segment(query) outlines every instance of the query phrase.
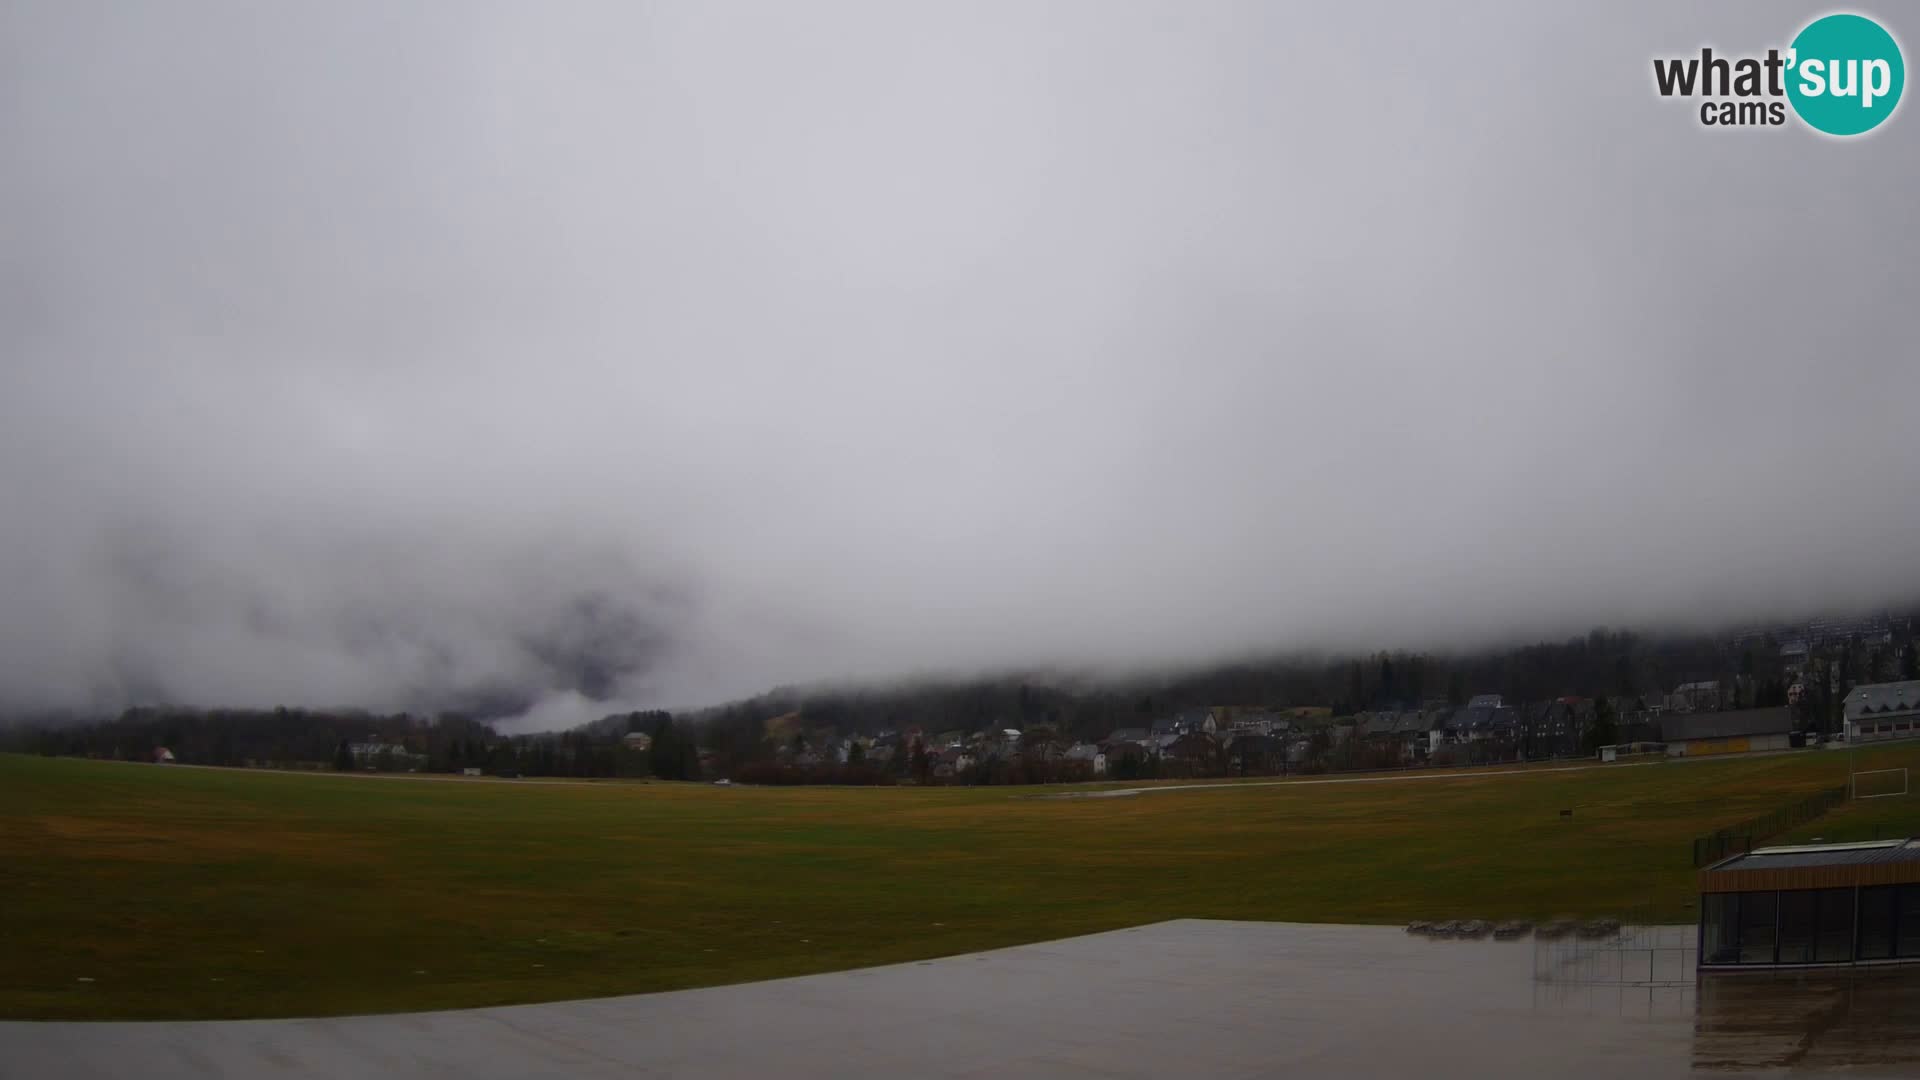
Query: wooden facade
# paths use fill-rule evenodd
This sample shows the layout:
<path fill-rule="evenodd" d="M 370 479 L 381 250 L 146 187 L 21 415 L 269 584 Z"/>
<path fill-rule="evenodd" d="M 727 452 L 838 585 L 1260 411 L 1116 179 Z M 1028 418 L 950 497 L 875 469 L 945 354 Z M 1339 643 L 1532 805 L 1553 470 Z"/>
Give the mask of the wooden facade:
<path fill-rule="evenodd" d="M 1906 884 L 1920 884 L 1920 858 L 1901 861 L 1772 869 L 1705 869 L 1700 874 L 1699 891 L 1703 893 L 1782 891 Z"/>

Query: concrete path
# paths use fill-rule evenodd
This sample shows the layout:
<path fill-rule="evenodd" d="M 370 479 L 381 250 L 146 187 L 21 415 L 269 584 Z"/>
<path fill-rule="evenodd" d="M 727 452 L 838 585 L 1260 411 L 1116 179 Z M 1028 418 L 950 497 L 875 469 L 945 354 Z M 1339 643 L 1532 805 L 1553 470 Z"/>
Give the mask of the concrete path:
<path fill-rule="evenodd" d="M 294 1020 L 180 1023 L 0 1023 L 0 1076 L 12 1080 L 80 1078 L 375 1078 L 850 1077 L 1459 1077 L 1654 1078 L 1687 1076 L 1695 1066 L 1809 1067 L 1744 1032 L 1700 1060 L 1694 987 L 1542 984 L 1535 942 L 1427 941 L 1395 928 L 1186 921 L 926 962 L 704 990 L 469 1011 Z M 1809 1037 L 1789 1020 L 1778 1046 L 1803 1046 Z M 1895 1063 L 1887 1075 L 1912 1074 L 1914 1062 Z M 1791 1003 L 1775 1011 L 1791 1019 L 1807 1011 Z M 1845 1031 L 1829 1012 L 1824 1032 Z"/>

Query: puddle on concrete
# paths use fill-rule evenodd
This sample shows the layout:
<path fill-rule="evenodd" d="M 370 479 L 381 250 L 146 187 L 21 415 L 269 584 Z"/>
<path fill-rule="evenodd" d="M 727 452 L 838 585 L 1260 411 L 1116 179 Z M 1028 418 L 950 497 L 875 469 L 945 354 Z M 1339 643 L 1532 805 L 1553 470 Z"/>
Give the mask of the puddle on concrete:
<path fill-rule="evenodd" d="M 1647 1080 L 1732 1075 L 1920 1076 L 1920 967 L 1695 975 L 1693 927 L 1629 927 L 1607 940 L 1432 940 L 1391 927 L 1178 920 L 1109 933 L 889 967 L 691 991 L 443 1013 L 189 1024 L 0 1024 L 0 1078 L 140 1077 L 149 1080 L 327 1075 L 406 1078 L 457 1075 L 469 1080 L 651 1076 L 1087 1076 L 1380 1077 Z"/>
<path fill-rule="evenodd" d="M 1583 1016 L 1596 1023 L 1692 1024 L 1691 1067 L 1703 1070 L 1883 1071 L 1920 1074 L 1920 966 L 1831 968 L 1795 971 L 1697 972 L 1694 927 L 1626 927 L 1617 938 L 1600 941 L 1534 942 L 1533 1008 L 1547 1014 Z"/>
<path fill-rule="evenodd" d="M 1826 1070 L 1848 1067 L 1904 1067 L 1901 1071 L 1920 1074 L 1920 971 L 1911 967 L 1768 973 L 1711 973 L 1703 975 L 1698 988 L 1693 1061 L 1696 1068 L 1754 1069 L 1766 1067 Z"/>

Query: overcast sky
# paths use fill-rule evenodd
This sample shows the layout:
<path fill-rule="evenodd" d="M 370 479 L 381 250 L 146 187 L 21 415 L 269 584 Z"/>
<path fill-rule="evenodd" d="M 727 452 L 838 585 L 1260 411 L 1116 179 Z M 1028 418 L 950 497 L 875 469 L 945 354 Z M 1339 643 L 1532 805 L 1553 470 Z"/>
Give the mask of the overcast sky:
<path fill-rule="evenodd" d="M 1423 647 L 1893 602 L 1916 593 L 1920 462 L 1920 120 L 1913 102 L 1868 138 L 1830 141 L 1797 127 L 1716 132 L 1652 90 L 1651 57 L 1784 46 L 1817 5 L 1113 3 L 163 3 L 0 0 L 0 702 L 108 707 L 131 701 L 427 706 L 489 695 L 543 701 L 533 727 L 629 706 L 702 704 L 784 682 L 1052 664 L 1162 664 L 1270 648 Z M 1920 14 L 1895 9 L 1887 25 L 1920 42 Z"/>

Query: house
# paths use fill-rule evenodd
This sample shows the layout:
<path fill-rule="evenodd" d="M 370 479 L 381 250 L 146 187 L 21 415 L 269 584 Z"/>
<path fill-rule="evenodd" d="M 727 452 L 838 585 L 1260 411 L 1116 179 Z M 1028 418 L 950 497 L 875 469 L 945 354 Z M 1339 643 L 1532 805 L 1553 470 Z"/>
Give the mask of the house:
<path fill-rule="evenodd" d="M 977 760 L 975 754 L 969 749 L 950 745 L 940 750 L 936 756 L 936 775 L 939 767 L 944 765 L 948 770 L 947 775 L 966 771 L 974 766 Z"/>
<path fill-rule="evenodd" d="M 1708 711 L 1717 709 L 1721 707 L 1720 685 L 1717 680 L 1705 680 L 1685 683 L 1678 686 L 1668 700 L 1672 708 L 1693 711 Z"/>
<path fill-rule="evenodd" d="M 478 777 L 482 775 L 482 768 L 470 766 L 468 767 L 463 767 L 461 771 L 463 776 L 474 777 Z"/>
<path fill-rule="evenodd" d="M 1637 696 L 1620 696 L 1614 700 L 1616 715 L 1623 718 L 1636 717 L 1656 717 L 1668 711 L 1666 694 L 1648 693 Z"/>
<path fill-rule="evenodd" d="M 1376 765 L 1402 761 L 1425 754 L 1427 737 L 1424 715 L 1416 711 L 1382 710 L 1355 717 L 1355 732 L 1372 750 L 1369 760 Z"/>
<path fill-rule="evenodd" d="M 1779 657 L 1783 670 L 1791 675 L 1805 670 L 1811 654 L 1810 643 L 1805 637 L 1795 637 L 1781 642 L 1779 646 Z"/>
<path fill-rule="evenodd" d="M 1226 759 L 1228 772 L 1251 773 L 1275 772 L 1284 769 L 1286 762 L 1286 751 L 1281 739 L 1272 735 L 1249 731 L 1232 735 L 1226 746 Z"/>
<path fill-rule="evenodd" d="M 649 751 L 653 740 L 651 734 L 636 731 L 628 733 L 622 737 L 622 744 L 626 749 L 639 752 Z"/>
<path fill-rule="evenodd" d="M 1787 706 L 1769 708 L 1716 712 L 1670 714 L 1662 718 L 1661 729 L 1669 756 L 1695 756 L 1783 749 L 1789 748 L 1793 714 Z"/>
<path fill-rule="evenodd" d="M 1155 721 L 1150 733 L 1159 736 L 1197 732 L 1212 735 L 1217 729 L 1217 724 L 1211 709 L 1189 709 L 1178 712 L 1172 716 Z"/>
<path fill-rule="evenodd" d="M 1471 698 L 1466 707 L 1472 709 L 1498 709 L 1504 706 L 1503 696 L 1499 694 L 1480 694 Z"/>
<path fill-rule="evenodd" d="M 1382 744 L 1403 744 L 1409 742 L 1414 732 L 1425 733 L 1424 715 L 1416 711 L 1391 710 L 1364 714 L 1356 718 L 1356 722 L 1365 738 L 1371 743 Z"/>
<path fill-rule="evenodd" d="M 1458 740 L 1453 725 L 1453 720 L 1456 710 L 1449 707 L 1439 707 L 1424 712 L 1423 717 L 1427 739 L 1427 753 L 1430 755 L 1436 752 L 1444 745 Z"/>
<path fill-rule="evenodd" d="M 1088 763 L 1093 775 L 1098 776 L 1104 775 L 1107 770 L 1107 755 L 1097 745 L 1086 743 L 1078 743 L 1069 748 L 1064 755 L 1068 761 Z"/>
<path fill-rule="evenodd" d="M 1210 734 L 1198 731 L 1190 731 L 1169 737 L 1170 741 L 1163 744 L 1161 752 L 1164 759 L 1181 764 L 1192 770 L 1203 770 L 1211 767 L 1215 762 L 1219 747 Z"/>
<path fill-rule="evenodd" d="M 1292 728 L 1293 722 L 1276 712 L 1269 710 L 1254 710 L 1239 714 L 1230 724 L 1226 731 L 1233 734 L 1255 734 L 1272 736 L 1283 735 Z"/>
<path fill-rule="evenodd" d="M 171 750 L 165 747 L 157 747 L 153 750 L 152 759 L 154 764 L 172 764 L 176 762 L 175 756 Z"/>
<path fill-rule="evenodd" d="M 1144 745 L 1151 735 L 1147 728 L 1124 728 L 1114 730 L 1102 743 L 1110 750 L 1116 746 L 1124 744 Z"/>
<path fill-rule="evenodd" d="M 1658 718 L 1665 709 L 1650 708 L 1644 697 L 1621 695 L 1609 699 L 1615 719 L 1616 730 L 1614 743 L 1659 742 Z"/>
<path fill-rule="evenodd" d="M 1400 745 L 1404 757 L 1409 759 L 1424 758 L 1430 750 L 1430 713 L 1418 710 L 1406 710 L 1397 715 L 1391 737 Z"/>
<path fill-rule="evenodd" d="M 1450 735 L 1447 741 L 1462 743 L 1518 743 L 1524 720 L 1515 708 L 1503 706 L 1470 706 L 1454 711 L 1447 722 Z M 1429 746 L 1433 747 L 1430 727 Z"/>
<path fill-rule="evenodd" d="M 1556 756 L 1576 756 L 1584 753 L 1584 739 L 1597 718 L 1597 708 L 1592 700 L 1569 696 L 1528 709 L 1526 724 L 1527 753 L 1533 757 Z"/>
<path fill-rule="evenodd" d="M 1920 679 L 1857 686 L 1848 695 L 1843 704 L 1846 739 L 1849 743 L 1920 737 Z"/>
<path fill-rule="evenodd" d="M 1103 749 L 1106 767 L 1110 772 L 1124 766 L 1139 766 L 1147 760 L 1149 753 L 1141 741 L 1131 740 L 1123 740 L 1106 744 Z"/>

